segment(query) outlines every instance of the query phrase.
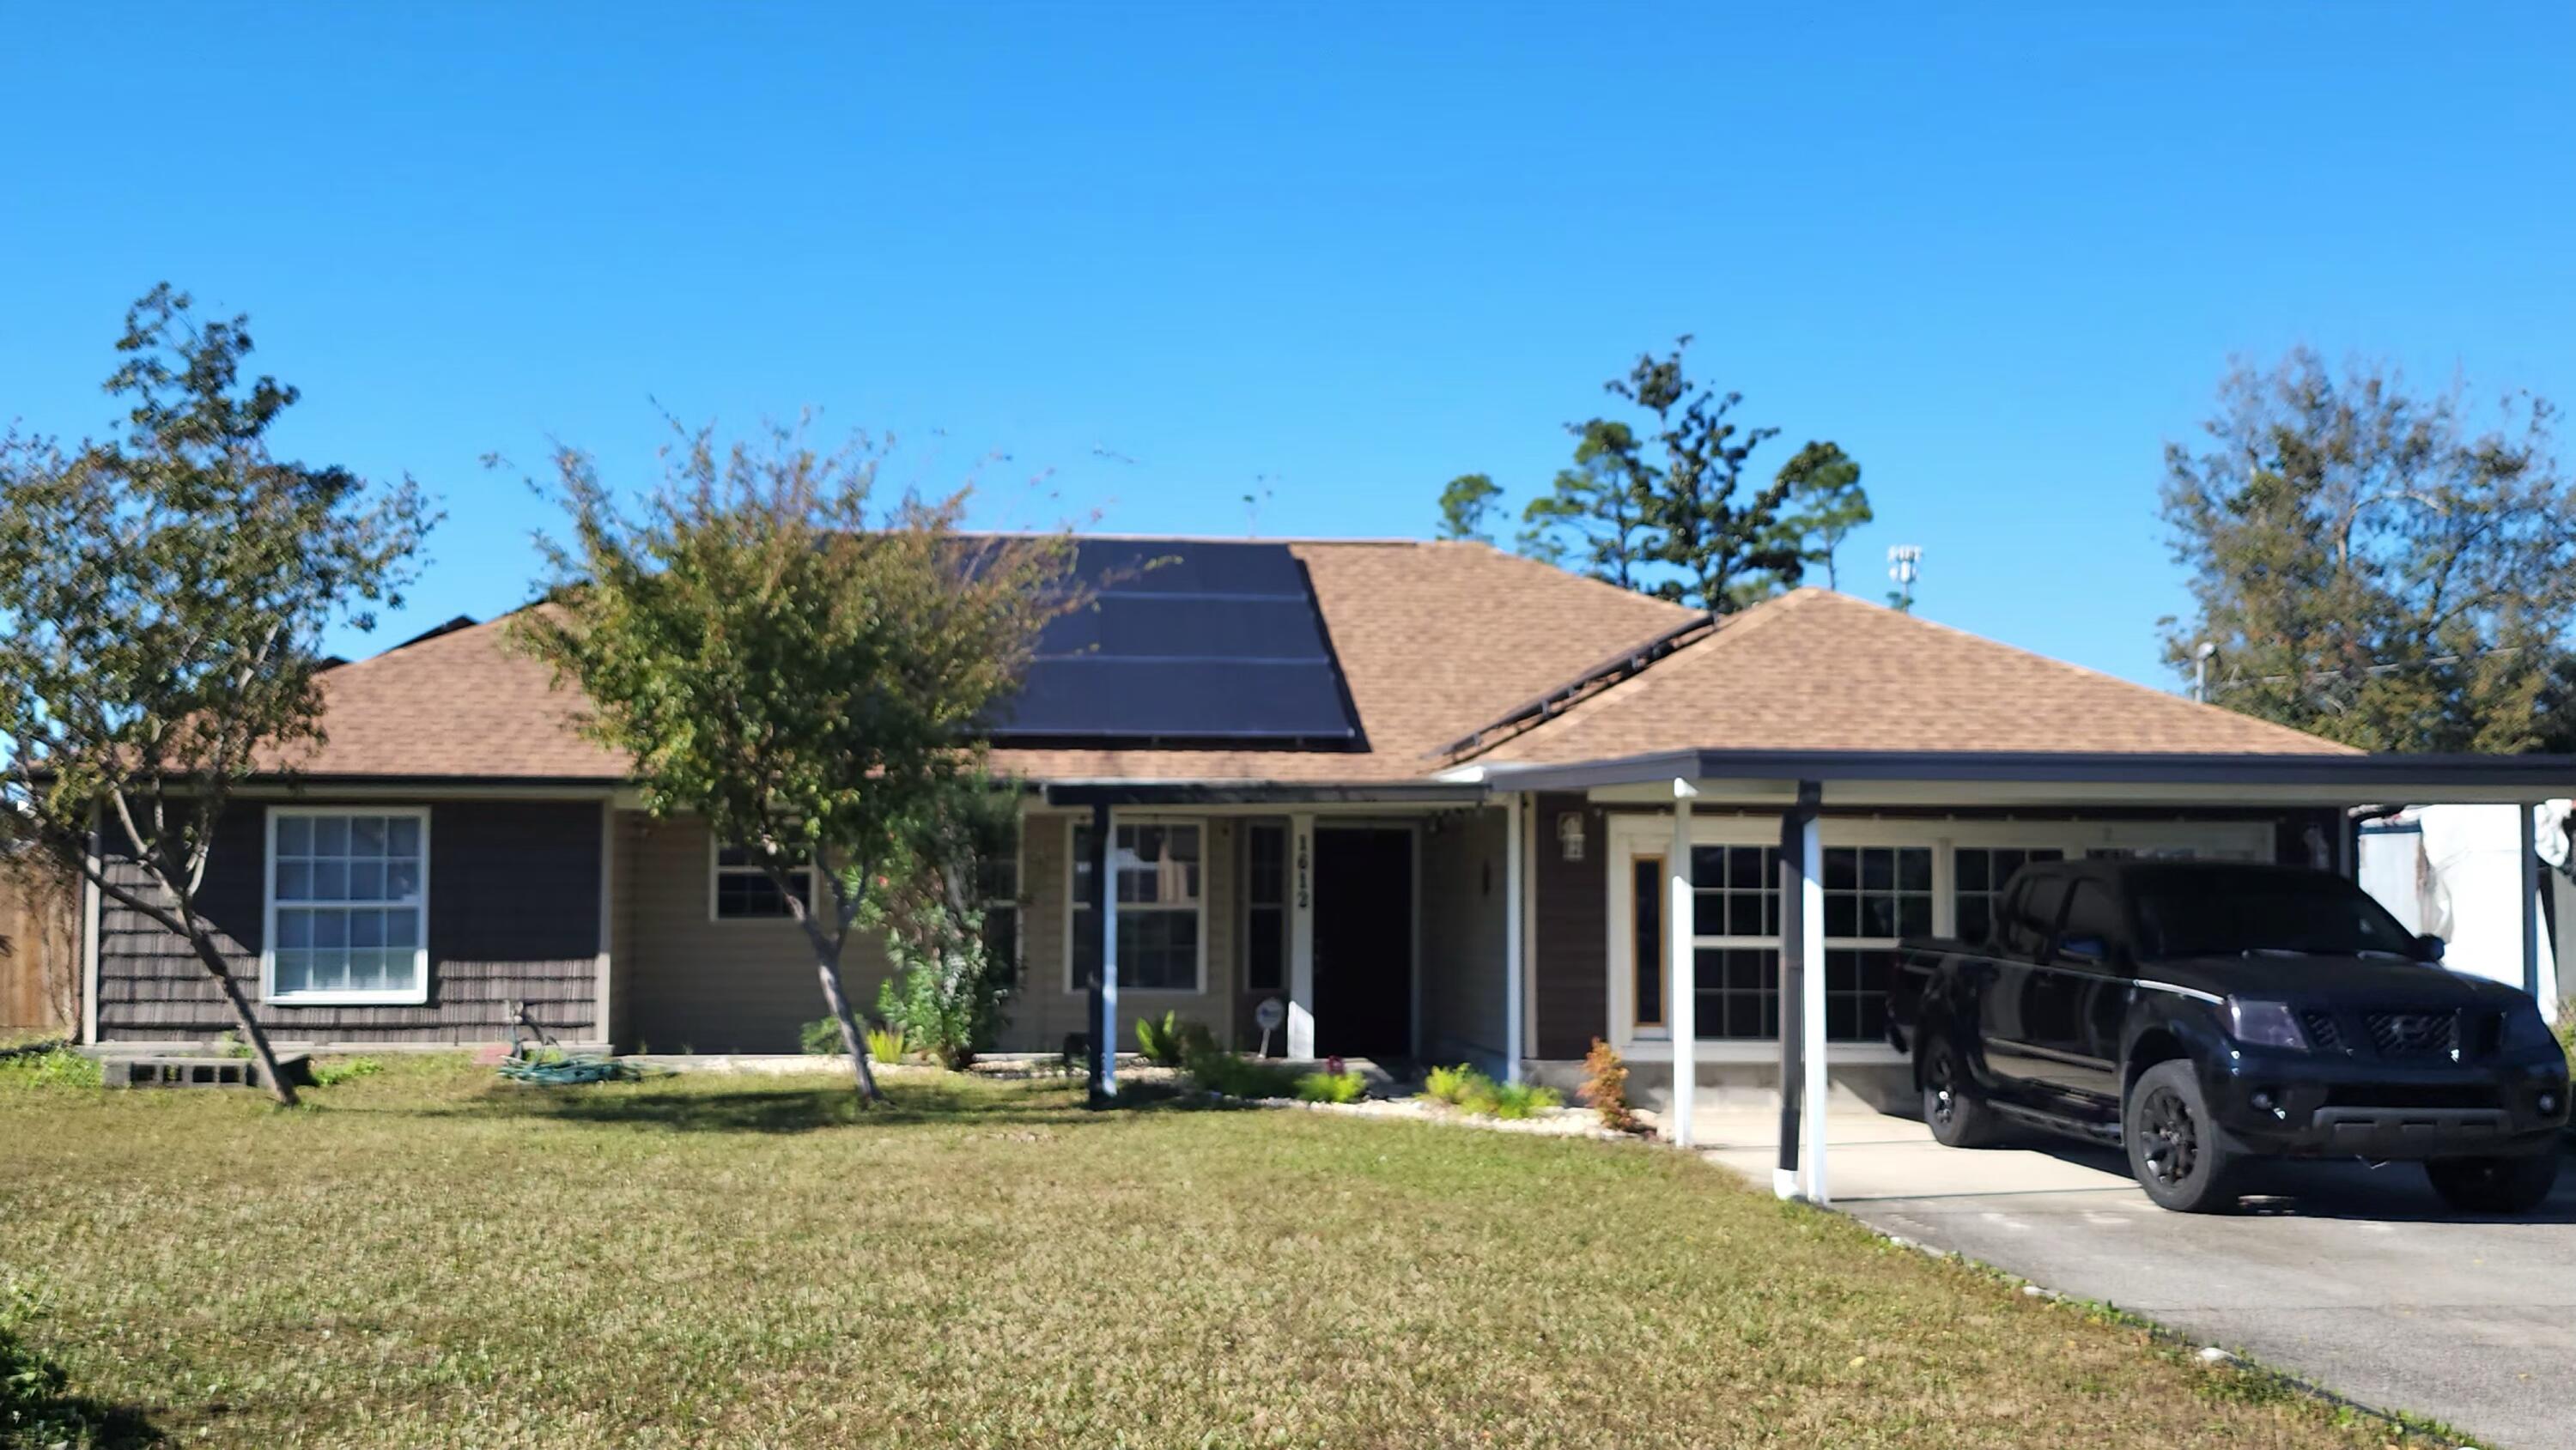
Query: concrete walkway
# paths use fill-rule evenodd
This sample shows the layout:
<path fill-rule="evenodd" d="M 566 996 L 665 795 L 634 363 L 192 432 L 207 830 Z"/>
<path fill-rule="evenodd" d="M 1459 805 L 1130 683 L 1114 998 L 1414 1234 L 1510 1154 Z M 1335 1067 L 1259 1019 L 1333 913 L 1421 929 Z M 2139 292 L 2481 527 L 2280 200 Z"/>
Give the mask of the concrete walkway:
<path fill-rule="evenodd" d="M 2462 1219 L 2450 1215 L 2412 1164 L 2370 1169 L 2356 1163 L 2267 1165 L 2241 1215 L 2182 1215 L 2159 1210 L 2134 1186 L 2118 1154 L 2069 1143 L 1968 1151 L 1940 1147 L 1919 1122 L 1846 1108 L 1828 1114 L 1828 1186 L 1835 1205 L 1883 1231 L 1981 1260 L 2059 1292 L 2110 1302 L 2371 1405 L 2417 1411 L 2519 1450 L 2576 1450 L 2576 1163 L 2542 1211 L 2526 1219 Z M 1708 1156 L 1768 1185 L 1775 1156 L 1776 1118 L 1767 1112 L 1703 1109 L 1695 1122 Z"/>

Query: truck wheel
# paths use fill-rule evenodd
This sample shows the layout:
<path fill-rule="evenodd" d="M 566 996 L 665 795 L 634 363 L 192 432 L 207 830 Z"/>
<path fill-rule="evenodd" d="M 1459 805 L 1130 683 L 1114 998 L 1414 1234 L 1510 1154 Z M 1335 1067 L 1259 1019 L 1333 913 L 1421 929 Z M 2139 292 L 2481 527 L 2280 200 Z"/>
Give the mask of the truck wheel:
<path fill-rule="evenodd" d="M 2433 1189 L 2455 1210 L 2472 1213 L 2519 1214 L 2534 1210 L 2549 1196 L 2559 1172 L 2560 1154 L 2555 1150 L 2519 1157 L 2471 1157 L 2428 1160 L 2424 1166 Z"/>
<path fill-rule="evenodd" d="M 1996 1115 L 1977 1092 L 1961 1055 L 1945 1036 L 1927 1033 L 1921 1040 L 1919 1076 L 1922 1086 L 1922 1115 L 1936 1140 L 1949 1147 L 1970 1148 L 1989 1146 L 2001 1139 L 2001 1126 Z"/>
<path fill-rule="evenodd" d="M 2123 1111 L 2124 1139 L 2132 1173 L 2153 1202 L 2166 1209 L 2183 1212 L 2227 1212 L 2236 1206 L 2235 1178 L 2241 1155 L 2227 1143 L 2209 1114 L 2191 1062 L 2176 1059 L 2151 1066 L 2132 1087 Z"/>

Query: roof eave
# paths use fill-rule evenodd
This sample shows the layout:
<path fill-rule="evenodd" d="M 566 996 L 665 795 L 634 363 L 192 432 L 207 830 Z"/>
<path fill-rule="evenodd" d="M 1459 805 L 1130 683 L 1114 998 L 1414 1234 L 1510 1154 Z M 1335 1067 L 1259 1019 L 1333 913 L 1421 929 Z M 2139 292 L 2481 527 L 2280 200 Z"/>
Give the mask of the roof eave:
<path fill-rule="evenodd" d="M 2530 801 L 2576 792 L 2576 755 L 2313 754 L 1768 750 L 1700 748 L 1558 764 L 1492 764 L 1487 787 L 1497 791 L 1587 791 L 1682 780 L 1717 780 L 2202 788 L 2265 787 L 2309 791 L 2348 800 Z"/>

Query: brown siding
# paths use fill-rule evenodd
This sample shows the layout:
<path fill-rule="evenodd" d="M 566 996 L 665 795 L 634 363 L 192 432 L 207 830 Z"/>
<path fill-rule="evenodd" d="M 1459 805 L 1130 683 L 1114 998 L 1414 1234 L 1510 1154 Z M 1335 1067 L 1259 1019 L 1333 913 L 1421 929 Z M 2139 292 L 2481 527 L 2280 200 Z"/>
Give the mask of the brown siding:
<path fill-rule="evenodd" d="M 261 1022 L 280 1040 L 299 1042 L 482 1042 L 508 1037 L 511 1003 L 524 1001 L 534 1019 L 567 1041 L 593 1041 L 601 1035 L 596 1012 L 600 808 L 597 802 L 458 800 L 430 803 L 429 919 L 429 1001 L 418 1006 L 258 1005 Z M 99 1032 L 103 1040 L 203 1040 L 232 1030 L 231 1013 L 183 940 L 109 899 L 101 905 Z M 234 970 L 256 999 L 263 926 L 266 806 L 245 802 L 219 822 L 200 899 Z M 141 867 L 111 851 L 108 870 L 121 882 L 142 889 Z M 394 801 L 348 803 L 317 799 L 296 804 L 405 805 Z"/>
<path fill-rule="evenodd" d="M 1531 946 L 1535 986 L 1536 1057 L 1551 1059 L 1583 1057 L 1594 1037 L 1607 1034 L 1607 824 L 1602 812 L 1577 795 L 1536 796 L 1531 847 L 1535 922 Z M 1559 817 L 1569 811 L 1583 816 L 1587 848 L 1583 862 L 1566 862 L 1559 844 Z"/>
<path fill-rule="evenodd" d="M 621 1047 L 659 1052 L 793 1053 L 804 1025 L 827 1015 L 815 959 L 801 927 L 789 920 L 717 921 L 711 915 L 711 844 L 706 826 L 694 817 L 653 818 L 629 811 L 618 844 L 625 901 L 619 952 Z M 853 936 L 842 963 L 843 986 L 861 1017 L 871 1016 L 889 968 L 881 941 L 862 932 Z"/>
<path fill-rule="evenodd" d="M 1435 816 L 1423 837 L 1422 1047 L 1429 1060 L 1443 1063 L 1471 1061 L 1489 1070 L 1501 1069 L 1506 1052 L 1505 999 L 1506 812 L 1489 808 Z"/>

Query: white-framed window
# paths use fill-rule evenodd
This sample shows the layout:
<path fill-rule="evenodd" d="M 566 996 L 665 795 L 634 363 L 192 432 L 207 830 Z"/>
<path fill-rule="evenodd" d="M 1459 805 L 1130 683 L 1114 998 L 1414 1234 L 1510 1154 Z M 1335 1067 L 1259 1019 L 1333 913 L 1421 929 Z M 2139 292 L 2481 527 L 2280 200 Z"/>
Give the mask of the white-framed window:
<path fill-rule="evenodd" d="M 983 936 L 989 963 L 1002 969 L 1008 981 L 1019 982 L 1022 967 L 1020 831 L 1015 826 L 1007 851 L 989 843 L 977 860 L 977 903 L 983 915 Z"/>
<path fill-rule="evenodd" d="M 267 813 L 262 966 L 263 1000 L 279 1004 L 420 1004 L 428 997 L 429 810 L 421 808 L 347 807 L 271 807 Z"/>
<path fill-rule="evenodd" d="M 1203 872 L 1203 826 L 1197 822 L 1120 822 L 1114 829 L 1110 866 L 1116 899 L 1118 981 L 1123 991 L 1195 993 L 1204 991 Z M 1090 825 L 1078 820 L 1071 823 L 1070 899 L 1066 990 L 1084 992 L 1098 961 L 1090 920 Z"/>
<path fill-rule="evenodd" d="M 710 840 L 709 916 L 711 921 L 790 920 L 794 917 L 787 897 L 783 895 L 749 849 Z M 811 867 L 799 866 L 786 873 L 797 898 L 810 905 L 814 899 Z"/>
<path fill-rule="evenodd" d="M 2144 855 L 2270 860 L 2273 828 L 2264 822 L 1863 820 L 1828 818 L 1822 823 L 1827 1040 L 1857 1046 L 1883 1042 L 1885 995 L 1900 939 L 1910 936 L 1981 936 L 1995 896 L 2013 871 L 2030 862 L 2085 857 Z M 1694 1021 L 1701 1041 L 1749 1043 L 1776 1040 L 1779 1029 L 1777 816 L 1701 813 L 1693 819 L 1691 944 L 1694 958 Z M 1670 840 L 1669 817 L 1638 813 L 1613 817 L 1610 890 L 1610 1020 L 1620 1048 L 1669 1040 L 1662 1023 L 1663 862 Z"/>

